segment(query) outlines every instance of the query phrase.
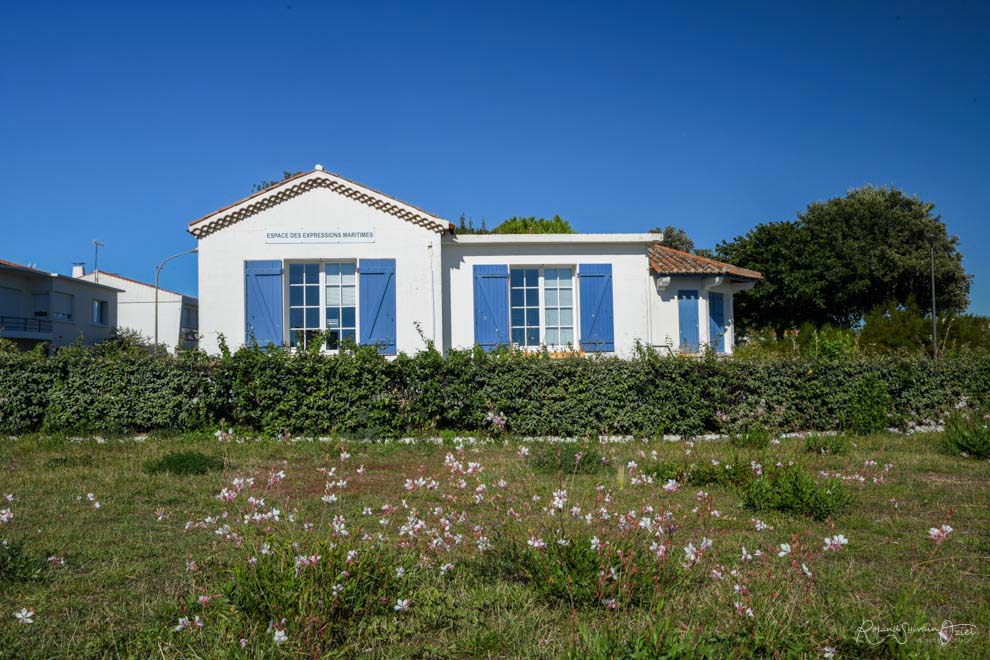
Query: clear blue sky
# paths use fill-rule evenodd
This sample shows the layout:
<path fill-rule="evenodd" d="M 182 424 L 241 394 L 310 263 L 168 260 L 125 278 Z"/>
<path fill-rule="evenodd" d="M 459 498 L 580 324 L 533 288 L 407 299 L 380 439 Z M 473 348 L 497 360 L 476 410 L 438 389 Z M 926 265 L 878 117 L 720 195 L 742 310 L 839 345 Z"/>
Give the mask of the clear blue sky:
<path fill-rule="evenodd" d="M 581 231 L 642 231 L 656 225 L 682 225 L 701 247 L 742 233 L 758 222 L 793 218 L 798 209 L 864 184 L 892 184 L 936 203 L 951 232 L 960 235 L 967 269 L 975 275 L 971 310 L 990 314 L 990 212 L 990 9 L 986 2 L 884 3 L 850 1 L 668 8 L 668 3 L 344 3 L 306 0 L 272 2 L 199 3 L 10 3 L 0 21 L 0 257 L 67 273 L 73 260 L 92 262 L 92 238 L 105 242 L 100 267 L 148 280 L 160 258 L 196 244 L 184 230 L 187 222 L 250 193 L 253 182 L 322 163 L 326 168 L 449 218 L 465 214 L 494 223 L 511 215 L 563 215 Z M 195 258 L 172 262 L 162 284 L 195 294 Z"/>

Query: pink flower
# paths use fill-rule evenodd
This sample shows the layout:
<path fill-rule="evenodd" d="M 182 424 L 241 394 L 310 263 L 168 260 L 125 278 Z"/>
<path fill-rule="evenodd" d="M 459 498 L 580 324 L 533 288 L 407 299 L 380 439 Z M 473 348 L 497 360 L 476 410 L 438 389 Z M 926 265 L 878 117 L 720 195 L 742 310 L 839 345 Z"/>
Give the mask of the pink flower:
<path fill-rule="evenodd" d="M 943 524 L 938 528 L 930 528 L 929 533 L 929 537 L 935 542 L 937 546 L 941 544 L 952 531 L 954 531 L 952 527 L 947 524 Z"/>
<path fill-rule="evenodd" d="M 829 537 L 824 538 L 824 551 L 840 551 L 848 542 L 845 536 L 840 534 Z"/>

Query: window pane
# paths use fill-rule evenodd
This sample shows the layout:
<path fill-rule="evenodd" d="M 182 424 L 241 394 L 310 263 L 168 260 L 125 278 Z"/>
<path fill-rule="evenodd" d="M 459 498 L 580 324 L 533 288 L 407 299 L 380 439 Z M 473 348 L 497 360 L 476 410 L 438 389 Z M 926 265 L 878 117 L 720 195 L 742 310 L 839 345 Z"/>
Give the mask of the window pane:
<path fill-rule="evenodd" d="M 548 308 L 546 311 L 546 326 L 555 326 L 559 325 L 559 311 L 556 309 Z"/>
<path fill-rule="evenodd" d="M 341 300 L 341 289 L 336 286 L 326 286 L 326 305 L 329 307 L 339 307 Z"/>
<path fill-rule="evenodd" d="M 510 272 L 510 281 L 512 287 L 518 287 L 523 285 L 524 281 L 524 271 L 520 269 L 512 269 Z"/>
<path fill-rule="evenodd" d="M 526 314 L 526 325 L 533 326 L 539 326 L 539 311 L 536 307 L 532 309 L 527 309 Z"/>
<path fill-rule="evenodd" d="M 305 319 L 306 323 L 305 327 L 310 329 L 319 328 L 319 308 L 305 308 Z"/>
<path fill-rule="evenodd" d="M 302 264 L 290 264 L 289 269 L 290 280 L 290 284 L 301 284 L 303 281 L 303 268 Z"/>
<path fill-rule="evenodd" d="M 340 312 L 338 308 L 328 308 L 326 311 L 327 317 L 326 322 L 328 328 L 336 328 L 340 327 Z"/>
<path fill-rule="evenodd" d="M 304 274 L 306 283 L 315 284 L 313 283 L 318 283 L 319 273 L 318 274 L 319 265 L 315 263 L 304 264 Z"/>
<path fill-rule="evenodd" d="M 303 287 L 297 286 L 290 286 L 290 306 L 303 306 Z"/>
<path fill-rule="evenodd" d="M 561 309 L 559 313 L 559 324 L 562 326 L 573 326 L 573 310 L 569 308 L 565 309 Z"/>
<path fill-rule="evenodd" d="M 547 307 L 555 307 L 559 305 L 558 290 L 545 290 L 545 303 Z"/>
<path fill-rule="evenodd" d="M 310 285 L 305 287 L 305 304 L 308 306 L 315 306 L 319 305 L 319 287 L 316 285 Z"/>
<path fill-rule="evenodd" d="M 540 344 L 539 333 L 539 328 L 531 328 L 526 330 L 526 344 L 529 346 L 537 346 Z"/>
<path fill-rule="evenodd" d="M 573 304 L 573 291 L 569 289 L 561 289 L 559 292 L 559 305 L 563 307 L 571 307 Z"/>
<path fill-rule="evenodd" d="M 355 318 L 356 316 L 354 307 L 343 307 L 341 310 L 342 327 L 347 328 L 355 328 Z"/>
<path fill-rule="evenodd" d="M 340 264 L 330 263 L 325 265 L 325 272 L 328 279 L 328 283 L 333 282 L 337 282 L 340 271 Z"/>
<path fill-rule="evenodd" d="M 356 333 L 354 329 L 350 329 L 348 330 L 343 330 L 341 333 L 341 340 L 344 341 L 352 342 L 356 343 Z"/>
<path fill-rule="evenodd" d="M 341 301 L 340 305 L 348 306 L 352 306 L 356 305 L 356 297 L 355 292 L 356 290 L 354 286 L 342 286 Z"/>
<path fill-rule="evenodd" d="M 561 345 L 574 344 L 573 333 L 573 329 L 567 328 L 569 329 L 560 329 L 560 339 L 559 344 Z"/>
<path fill-rule="evenodd" d="M 340 267 L 342 279 L 342 283 L 348 285 L 353 285 L 355 282 L 355 266 L 352 262 L 348 264 L 341 264 Z"/>
<path fill-rule="evenodd" d="M 559 286 L 562 288 L 571 288 L 572 272 L 568 267 L 563 269 L 558 269 L 558 274 Z"/>
<path fill-rule="evenodd" d="M 525 343 L 525 329 L 521 328 L 512 328 L 512 343 L 521 345 Z"/>
<path fill-rule="evenodd" d="M 557 288 L 557 269 L 544 269 L 544 284 L 545 288 Z"/>
<path fill-rule="evenodd" d="M 328 349 L 333 350 L 337 350 L 339 347 L 339 337 L 340 339 L 339 331 L 335 330 L 328 333 L 327 341 L 326 345 Z"/>
<path fill-rule="evenodd" d="M 534 287 L 538 286 L 538 269 L 525 269 L 525 281 L 527 287 Z"/>
<path fill-rule="evenodd" d="M 559 344 L 559 331 L 555 329 L 548 328 L 546 332 L 546 344 L 552 346 Z"/>
<path fill-rule="evenodd" d="M 539 303 L 539 294 L 538 289 L 526 289 L 526 305 L 536 307 Z"/>
<path fill-rule="evenodd" d="M 304 317 L 304 313 L 302 309 L 299 308 L 295 309 L 290 309 L 290 328 L 298 328 L 303 327 Z"/>
<path fill-rule="evenodd" d="M 298 332 L 294 331 L 290 331 L 290 347 L 298 347 Z"/>
<path fill-rule="evenodd" d="M 511 305 L 514 307 L 519 307 L 524 306 L 524 294 L 523 290 L 517 289 L 513 289 L 511 292 Z"/>
<path fill-rule="evenodd" d="M 520 326 L 525 324 L 525 310 L 521 308 L 513 308 L 511 314 L 511 322 L 513 326 Z"/>

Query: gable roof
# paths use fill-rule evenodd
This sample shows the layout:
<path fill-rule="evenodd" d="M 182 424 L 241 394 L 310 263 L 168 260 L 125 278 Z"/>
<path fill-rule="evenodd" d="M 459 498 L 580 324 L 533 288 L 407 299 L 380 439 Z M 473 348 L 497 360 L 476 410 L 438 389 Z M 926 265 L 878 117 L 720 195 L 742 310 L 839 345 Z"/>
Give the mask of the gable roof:
<path fill-rule="evenodd" d="M 188 231 L 196 237 L 201 238 L 314 189 L 325 188 L 411 223 L 441 234 L 455 229 L 453 224 L 433 214 L 335 174 L 329 173 L 318 166 L 313 170 L 296 175 L 189 223 Z"/>
<path fill-rule="evenodd" d="M 759 272 L 725 263 L 712 259 L 677 250 L 656 243 L 649 248 L 648 252 L 650 267 L 660 275 L 720 275 L 750 281 L 761 280 L 762 276 Z"/>
<path fill-rule="evenodd" d="M 102 271 L 96 270 L 75 279 L 81 279 L 85 281 L 94 281 L 87 278 L 96 274 L 116 278 L 128 282 L 149 288 L 154 289 L 154 285 L 118 274 L 106 271 Z M 180 296 L 187 299 L 199 302 L 195 296 L 191 296 L 159 286 L 158 288 L 160 292 L 168 293 Z"/>

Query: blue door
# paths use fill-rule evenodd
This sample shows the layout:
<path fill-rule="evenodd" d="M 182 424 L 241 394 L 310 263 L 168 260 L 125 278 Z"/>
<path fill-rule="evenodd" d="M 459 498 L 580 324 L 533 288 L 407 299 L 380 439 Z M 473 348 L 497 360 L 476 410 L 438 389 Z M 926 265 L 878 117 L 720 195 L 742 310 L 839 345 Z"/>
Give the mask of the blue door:
<path fill-rule="evenodd" d="M 709 293 L 709 328 L 710 336 L 709 341 L 714 350 L 719 353 L 726 353 L 726 328 L 724 320 L 724 297 L 722 293 Z"/>
<path fill-rule="evenodd" d="M 699 335 L 699 290 L 678 290 L 679 318 L 679 343 L 680 351 L 684 353 L 698 353 L 700 344 Z"/>
<path fill-rule="evenodd" d="M 474 342 L 486 351 L 490 351 L 501 345 L 509 345 L 509 270 L 507 265 L 475 265 L 473 269 L 474 285 Z"/>
<path fill-rule="evenodd" d="M 245 344 L 256 343 L 263 346 L 270 344 L 279 345 L 283 344 L 282 305 L 282 263 L 277 260 L 264 260 L 262 261 L 245 261 Z"/>

